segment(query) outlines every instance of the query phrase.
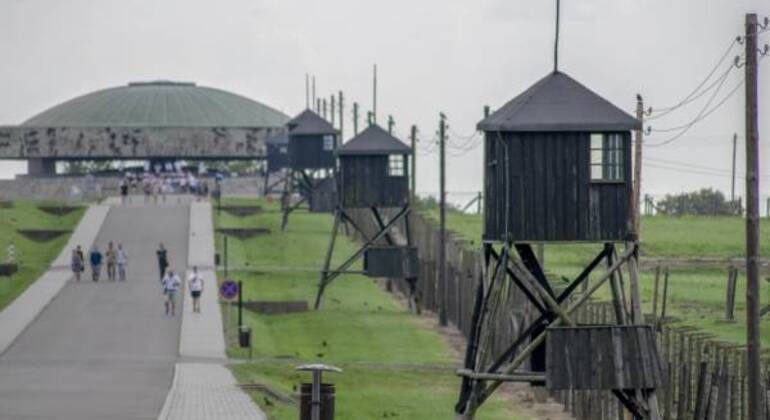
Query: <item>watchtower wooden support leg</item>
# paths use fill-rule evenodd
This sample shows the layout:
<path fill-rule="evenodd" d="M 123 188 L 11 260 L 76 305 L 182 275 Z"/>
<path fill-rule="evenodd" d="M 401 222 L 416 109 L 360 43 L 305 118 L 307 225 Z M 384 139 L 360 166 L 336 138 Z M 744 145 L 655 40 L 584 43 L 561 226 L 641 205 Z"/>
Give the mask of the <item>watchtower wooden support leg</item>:
<path fill-rule="evenodd" d="M 569 305 L 564 311 L 568 315 L 572 313 L 584 304 L 598 290 L 606 283 L 611 276 L 625 264 L 626 260 L 632 256 L 632 252 L 627 252 L 610 267 L 604 275 L 598 280 L 582 295 L 574 302 Z M 501 366 L 502 370 L 497 370 L 496 373 L 509 374 L 515 371 L 529 356 L 534 351 L 545 341 L 546 333 L 541 333 L 537 337 L 533 337 L 527 346 L 513 358 L 511 362 L 503 366 Z M 484 386 L 475 392 L 475 397 L 471 404 L 465 404 L 469 409 L 461 413 L 468 418 L 472 418 L 472 413 L 501 385 L 502 381 L 491 381 L 488 385 Z M 550 325 L 555 326 L 561 324 L 561 319 L 557 317 Z M 467 417 L 470 413 L 471 417 Z"/>
<path fill-rule="evenodd" d="M 477 288 L 477 292 L 472 319 L 472 325 L 465 357 L 465 369 L 490 374 L 494 374 L 500 366 L 510 361 L 518 348 L 527 340 L 534 337 L 538 331 L 543 331 L 548 324 L 552 322 L 556 314 L 552 311 L 548 311 L 541 305 L 539 301 L 521 281 L 521 272 L 527 271 L 522 267 L 518 267 L 519 275 L 506 262 L 504 268 L 499 267 L 506 258 L 506 247 L 499 255 L 491 244 L 484 244 L 483 252 L 484 258 L 484 265 L 482 269 L 482 278 Z M 507 276 L 529 298 L 533 305 L 541 311 L 539 318 L 532 322 L 497 359 L 488 366 L 481 366 L 478 354 L 480 335 L 483 329 L 488 309 L 487 304 L 490 298 L 490 291 L 499 276 Z M 484 382 L 463 377 L 460 394 L 455 408 L 458 418 L 472 418 L 472 414 L 481 402 L 476 402 L 476 396 L 484 387 Z M 607 250 L 603 249 L 594 259 L 554 301 L 560 304 L 567 300 L 580 284 L 584 282 L 590 274 L 601 262 L 605 258 Z M 490 265 L 494 261 L 497 265 L 491 270 Z M 541 288 L 541 294 L 545 293 L 545 289 Z M 533 274 L 527 272 L 531 279 Z M 537 282 L 532 279 L 530 283 Z"/>
<path fill-rule="evenodd" d="M 281 231 L 285 231 L 288 221 L 289 214 L 291 211 L 290 209 L 291 205 L 290 201 L 293 188 L 294 180 L 294 172 L 290 170 L 284 180 L 284 190 L 281 196 L 281 206 L 282 214 Z"/>
<path fill-rule="evenodd" d="M 319 309 L 323 294 L 327 286 L 341 274 L 346 273 L 350 266 L 363 256 L 366 251 L 378 241 L 384 238 L 393 228 L 398 222 L 409 215 L 411 207 L 407 204 L 372 237 L 368 240 L 355 252 L 336 269 L 331 271 L 327 268 L 321 274 L 321 278 L 315 302 L 315 309 Z M 338 211 L 344 215 L 344 210 L 340 208 Z M 336 224 L 337 228 L 340 225 Z"/>

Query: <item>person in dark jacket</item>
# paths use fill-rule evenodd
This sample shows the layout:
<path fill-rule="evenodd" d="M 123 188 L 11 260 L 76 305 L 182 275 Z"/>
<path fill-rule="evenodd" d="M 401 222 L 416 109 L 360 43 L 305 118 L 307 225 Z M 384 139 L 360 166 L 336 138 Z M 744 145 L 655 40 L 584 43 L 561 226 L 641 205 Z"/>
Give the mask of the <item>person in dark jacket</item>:
<path fill-rule="evenodd" d="M 89 259 L 90 261 L 92 272 L 92 278 L 94 282 L 98 282 L 100 277 L 102 262 L 103 258 L 103 254 L 99 251 L 98 246 L 94 245 L 90 253 Z"/>
<path fill-rule="evenodd" d="M 164 277 L 169 264 L 168 258 L 167 251 L 162 243 L 161 243 L 158 250 L 156 252 L 159 267 L 160 275 L 160 280 L 162 281 Z"/>

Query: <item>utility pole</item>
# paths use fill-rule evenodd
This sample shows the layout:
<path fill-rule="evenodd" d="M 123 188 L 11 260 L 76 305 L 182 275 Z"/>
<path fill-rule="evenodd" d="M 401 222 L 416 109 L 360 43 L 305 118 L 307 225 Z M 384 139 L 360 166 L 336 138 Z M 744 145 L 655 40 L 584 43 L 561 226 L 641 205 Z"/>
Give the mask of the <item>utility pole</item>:
<path fill-rule="evenodd" d="M 319 108 L 317 101 L 316 90 L 316 80 L 314 74 L 312 77 L 312 105 L 316 106 L 315 112 L 318 112 L 318 108 Z"/>
<path fill-rule="evenodd" d="M 336 125 L 335 124 L 336 110 L 336 99 L 335 95 L 331 94 L 330 105 L 330 121 L 332 126 Z"/>
<path fill-rule="evenodd" d="M 732 152 L 732 170 L 731 181 L 732 179 L 731 188 L 731 203 L 735 204 L 735 193 L 736 171 L 736 159 L 737 137 L 737 133 L 734 133 L 733 139 Z"/>
<path fill-rule="evenodd" d="M 640 210 L 641 188 L 642 166 L 643 127 L 644 119 L 644 105 L 642 96 L 637 94 L 636 116 L 640 123 L 640 127 L 635 134 L 634 163 L 633 190 L 633 194 L 632 198 L 633 202 L 632 209 L 633 224 L 632 228 L 635 240 L 638 242 L 640 239 Z"/>
<path fill-rule="evenodd" d="M 762 412 L 762 395 L 760 351 L 761 344 L 760 339 L 759 252 L 759 182 L 758 178 L 759 162 L 758 103 L 757 45 L 758 27 L 757 14 L 751 13 L 745 17 L 745 94 L 746 192 L 746 265 L 747 288 L 746 295 L 747 329 L 748 419 L 760 419 Z"/>
<path fill-rule="evenodd" d="M 395 123 L 392 115 L 389 115 L 388 118 L 388 133 L 392 135 L 393 130 Z"/>
<path fill-rule="evenodd" d="M 326 98 L 323 98 L 322 101 L 322 117 L 325 119 L 327 119 L 327 102 Z"/>
<path fill-rule="evenodd" d="M 411 199 L 411 203 L 414 205 L 416 198 L 416 166 L 417 150 L 416 145 L 417 139 L 416 135 L 417 133 L 417 129 L 416 125 L 411 125 L 410 137 L 412 152 L 410 174 L 411 176 L 410 181 Z"/>
<path fill-rule="evenodd" d="M 373 123 L 376 123 L 377 113 L 377 66 L 378 65 L 374 64 L 373 73 L 373 106 L 372 110 L 373 118 Z"/>
<path fill-rule="evenodd" d="M 306 73 L 305 82 L 306 109 L 310 109 L 310 91 L 309 93 L 310 88 L 309 83 L 310 85 L 309 79 L 309 75 L 310 74 Z"/>
<path fill-rule="evenodd" d="M 447 315 L 447 299 L 446 270 L 446 202 L 445 179 L 445 146 L 446 118 L 444 114 L 440 112 L 439 137 L 440 180 L 439 191 L 439 214 L 440 222 L 439 255 L 439 280 L 440 302 L 440 310 L 439 317 L 441 326 L 445 326 L 448 324 Z"/>
<path fill-rule="evenodd" d="M 316 105 L 315 112 L 318 114 L 320 114 L 321 110 L 321 100 L 320 98 L 316 98 L 315 103 L 316 101 Z"/>
<path fill-rule="evenodd" d="M 357 102 L 353 102 L 353 120 L 354 136 L 358 136 L 358 118 L 359 106 Z"/>
<path fill-rule="evenodd" d="M 340 139 L 340 143 L 345 140 L 344 139 L 344 105 L 343 92 L 340 90 L 338 94 L 339 96 L 338 100 L 339 112 L 339 119 Z"/>

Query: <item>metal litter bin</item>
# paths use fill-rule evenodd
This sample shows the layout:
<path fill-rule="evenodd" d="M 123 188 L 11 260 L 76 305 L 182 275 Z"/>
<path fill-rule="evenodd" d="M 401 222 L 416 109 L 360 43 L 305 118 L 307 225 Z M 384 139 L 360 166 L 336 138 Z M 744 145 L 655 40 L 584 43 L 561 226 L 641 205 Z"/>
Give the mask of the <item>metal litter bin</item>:
<path fill-rule="evenodd" d="M 336 390 L 333 384 L 322 382 L 322 372 L 341 372 L 342 370 L 336 367 L 322 364 L 308 364 L 299 366 L 295 369 L 299 371 L 307 371 L 312 372 L 313 378 L 313 383 L 302 383 L 300 389 L 300 420 L 333 420 Z"/>
<path fill-rule="evenodd" d="M 252 332 L 250 327 L 246 326 L 240 326 L 239 331 L 239 346 L 242 348 L 251 348 L 251 334 Z"/>
<path fill-rule="evenodd" d="M 320 420 L 333 420 L 335 412 L 335 384 L 323 383 L 320 389 Z M 300 420 L 312 420 L 312 409 L 313 405 L 312 398 L 312 383 L 302 383 L 300 391 Z"/>

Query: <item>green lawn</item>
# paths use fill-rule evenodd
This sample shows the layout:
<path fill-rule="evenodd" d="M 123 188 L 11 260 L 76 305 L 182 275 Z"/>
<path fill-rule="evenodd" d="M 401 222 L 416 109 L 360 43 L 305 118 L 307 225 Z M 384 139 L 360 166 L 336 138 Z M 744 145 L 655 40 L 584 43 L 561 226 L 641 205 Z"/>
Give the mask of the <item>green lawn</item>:
<path fill-rule="evenodd" d="M 459 387 L 459 379 L 451 373 L 456 362 L 443 338 L 401 307 L 371 279 L 358 275 L 344 275 L 328 286 L 323 310 L 289 315 L 260 315 L 246 311 L 243 319 L 253 329 L 255 362 L 234 365 L 232 369 L 240 381 L 266 383 L 288 394 L 298 383 L 308 380 L 308 375 L 295 372 L 294 367 L 301 363 L 319 361 L 341 367 L 345 372 L 328 378 L 337 384 L 337 418 L 341 420 L 397 417 L 404 419 L 444 419 L 452 417 L 452 409 Z M 223 214 L 214 221 L 220 227 L 266 227 L 272 229 L 271 234 L 242 241 L 228 238 L 229 267 L 246 268 L 251 271 L 233 271 L 232 277 L 244 282 L 244 300 L 306 300 L 312 306 L 332 223 L 332 215 L 299 211 L 292 214 L 287 232 L 281 232 L 277 203 L 259 202 L 267 212 L 243 218 Z M 297 408 L 274 401 L 267 402 L 263 395 L 255 393 L 253 397 L 268 413 L 271 419 L 294 419 L 298 417 Z M 505 419 L 520 418 L 501 399 L 495 399 L 480 412 L 481 419 Z M 345 237 L 339 237 L 335 261 L 340 261 L 352 253 L 355 245 Z M 245 351 L 230 346 L 230 356 L 246 357 Z M 217 247 L 221 249 L 222 239 L 217 235 Z M 243 204 L 244 200 L 227 200 Z"/>
<path fill-rule="evenodd" d="M 69 234 L 47 242 L 35 242 L 17 233 L 15 229 L 61 229 L 74 230 L 83 214 L 85 207 L 62 217 L 50 215 L 37 209 L 35 202 L 27 201 L 15 201 L 12 208 L 0 208 L 0 261 L 7 262 L 7 249 L 9 244 L 14 244 L 16 248 L 16 260 L 20 264 L 19 271 L 9 277 L 0 277 L 0 311 L 18 296 L 46 270 L 51 262 L 59 253 L 67 242 Z"/>
<path fill-rule="evenodd" d="M 745 254 L 745 221 L 738 217 L 676 217 L 654 216 L 642 218 L 642 256 L 650 258 L 676 257 L 681 258 L 738 258 Z M 732 323 L 723 322 L 726 294 L 727 270 L 711 269 L 672 269 L 669 280 L 667 315 L 675 317 L 685 324 L 699 327 L 723 340 L 739 343 L 745 343 L 745 275 L 740 274 L 737 287 L 735 317 L 738 322 Z M 593 258 L 601 249 L 601 244 L 550 244 L 545 247 L 545 266 L 552 278 L 574 278 Z M 482 228 L 481 216 L 449 211 L 447 215 L 447 228 L 474 243 L 470 246 L 478 246 Z M 654 273 L 648 270 L 641 273 L 642 297 L 647 311 L 651 311 L 654 280 Z M 770 224 L 762 223 L 761 241 L 762 255 L 767 256 L 770 252 Z M 770 345 L 770 320 L 766 316 L 761 325 L 763 345 Z M 437 211 L 424 212 L 431 219 L 437 220 Z M 597 296 L 607 298 L 610 292 L 606 289 L 599 291 Z M 764 304 L 770 303 L 770 294 L 764 292 L 762 298 Z M 762 286 L 766 291 L 768 284 L 763 281 Z"/>

